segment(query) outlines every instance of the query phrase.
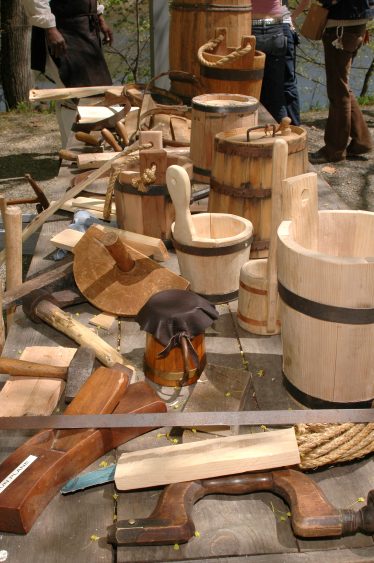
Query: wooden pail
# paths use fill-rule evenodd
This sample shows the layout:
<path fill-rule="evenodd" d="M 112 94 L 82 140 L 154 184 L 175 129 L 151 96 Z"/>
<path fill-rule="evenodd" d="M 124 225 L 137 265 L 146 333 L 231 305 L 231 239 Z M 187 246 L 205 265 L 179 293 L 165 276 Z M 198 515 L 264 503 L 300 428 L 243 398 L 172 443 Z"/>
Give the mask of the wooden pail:
<path fill-rule="evenodd" d="M 294 241 L 291 221 L 283 221 L 278 230 L 278 276 L 281 307 L 283 354 L 283 371 L 290 386 L 300 401 L 316 399 L 336 403 L 357 403 L 374 399 L 374 213 L 359 211 L 319 211 L 318 250 L 309 250 Z"/>
<path fill-rule="evenodd" d="M 249 257 L 252 238 L 252 226 L 249 220 L 227 214 L 216 214 L 203 213 L 192 216 L 193 224 L 197 240 L 190 244 L 183 244 L 174 238 L 172 239 L 177 255 L 182 276 L 190 281 L 190 289 L 203 296 L 212 303 L 221 303 L 236 299 L 238 295 L 240 269 L 244 263 L 248 261 Z M 174 224 L 171 231 L 174 232 Z"/>
<path fill-rule="evenodd" d="M 193 358 L 183 349 L 183 344 L 170 350 L 166 357 L 159 357 L 159 355 L 166 347 L 155 338 L 151 334 L 147 333 L 144 361 L 144 372 L 147 378 L 158 384 L 170 387 L 175 387 L 182 386 L 194 384 L 200 376 L 206 364 L 205 338 L 205 334 L 200 334 L 191 339 L 191 343 L 198 357 L 198 366 L 193 362 Z M 187 366 L 187 371 L 184 367 Z"/>
<path fill-rule="evenodd" d="M 252 8 L 250 0 L 172 0 L 170 7 L 169 52 L 170 69 L 186 71 L 199 78 L 199 65 L 197 54 L 199 47 L 213 37 L 217 27 L 226 27 L 228 31 L 227 41 L 229 45 L 239 45 L 242 37 L 250 32 L 252 19 Z M 180 80 L 176 77 L 171 80 L 171 90 L 183 98 L 191 98 L 201 92 L 194 83 Z"/>
<path fill-rule="evenodd" d="M 243 265 L 240 272 L 237 318 L 239 325 L 245 330 L 253 334 L 270 335 L 267 329 L 268 299 L 267 259 L 259 259 L 257 260 L 251 260 Z M 280 327 L 279 312 L 277 318 L 277 326 Z"/>
<path fill-rule="evenodd" d="M 291 125 L 287 134 L 283 135 L 280 129 L 273 137 L 271 132 L 266 134 L 267 126 L 257 128 L 253 131 L 242 128 L 218 133 L 215 138 L 208 208 L 210 212 L 230 213 L 247 218 L 253 223 L 254 235 L 254 241 L 252 245 L 251 257 L 266 257 L 268 253 L 269 240 L 271 227 L 271 189 L 272 155 L 274 140 L 281 135 L 288 142 L 288 154 L 287 177 L 299 175 L 306 172 L 308 168 L 307 139 L 306 132 L 303 128 Z"/>
<path fill-rule="evenodd" d="M 200 67 L 201 82 L 204 93 L 212 93 L 217 92 L 249 95 L 259 100 L 261 91 L 265 62 L 266 57 L 264 53 L 255 50 L 256 37 L 248 35 L 242 37 L 240 47 L 226 47 L 227 28 L 217 28 L 215 40 L 218 45 L 212 50 L 203 48 L 209 46 L 209 44 L 201 47 L 198 52 Z"/>
<path fill-rule="evenodd" d="M 195 180 L 205 183 L 209 183 L 213 158 L 214 140 L 215 135 L 220 132 L 242 127 L 248 128 L 257 125 L 258 111 L 258 101 L 253 97 L 235 94 L 207 94 L 193 98 L 192 103 L 191 144 L 191 159 L 193 163 L 193 176 Z"/>

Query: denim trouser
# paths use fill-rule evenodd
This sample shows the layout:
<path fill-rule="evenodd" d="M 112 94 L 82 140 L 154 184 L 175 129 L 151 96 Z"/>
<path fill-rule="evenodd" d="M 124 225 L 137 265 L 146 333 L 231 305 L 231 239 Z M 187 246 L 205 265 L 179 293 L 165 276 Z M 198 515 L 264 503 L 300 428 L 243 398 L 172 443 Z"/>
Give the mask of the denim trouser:
<path fill-rule="evenodd" d="M 287 115 L 290 117 L 293 125 L 300 125 L 300 108 L 299 95 L 297 86 L 296 69 L 296 46 L 298 45 L 299 41 L 297 33 L 291 28 L 290 24 L 284 22 L 283 27 L 284 33 L 287 40 L 287 49 L 285 57 L 285 74 L 284 85 L 286 108 Z"/>

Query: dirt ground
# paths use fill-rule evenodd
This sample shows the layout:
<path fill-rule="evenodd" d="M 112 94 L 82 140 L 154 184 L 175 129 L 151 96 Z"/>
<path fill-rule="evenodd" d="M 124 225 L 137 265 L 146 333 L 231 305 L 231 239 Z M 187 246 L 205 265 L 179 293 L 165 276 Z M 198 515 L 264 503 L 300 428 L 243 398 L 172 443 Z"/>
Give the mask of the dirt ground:
<path fill-rule="evenodd" d="M 0 113 L 0 129 L 1 133 L 0 156 L 0 194 L 4 194 L 8 198 L 32 196 L 33 192 L 26 182 L 22 178 L 25 173 L 30 173 L 33 177 L 43 188 L 48 194 L 48 187 L 52 179 L 58 174 L 59 162 L 57 154 L 60 147 L 60 137 L 55 115 L 50 113 Z M 374 153 L 368 156 L 359 157 L 331 165 L 316 165 L 316 170 L 324 176 L 326 180 L 350 208 L 374 211 Z M 327 111 L 303 113 L 303 125 L 308 131 L 309 151 L 315 151 L 323 145 L 323 134 Z M 363 110 L 374 137 L 374 106 L 367 106 Z M 31 205 L 24 207 L 23 211 L 35 207 Z"/>

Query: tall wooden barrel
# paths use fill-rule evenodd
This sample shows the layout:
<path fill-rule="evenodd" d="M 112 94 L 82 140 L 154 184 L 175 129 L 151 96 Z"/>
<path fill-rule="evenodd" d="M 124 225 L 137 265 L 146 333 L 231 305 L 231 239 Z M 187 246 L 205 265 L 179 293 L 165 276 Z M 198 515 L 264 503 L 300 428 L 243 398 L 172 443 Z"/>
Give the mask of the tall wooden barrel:
<path fill-rule="evenodd" d="M 262 126 L 249 131 L 245 127 L 219 133 L 215 136 L 213 159 L 208 208 L 210 212 L 230 213 L 247 218 L 252 222 L 254 230 L 254 239 L 251 253 L 251 257 L 267 257 L 268 251 L 271 223 L 271 187 L 272 155 L 274 140 L 284 133 L 284 138 L 288 144 L 288 154 L 287 177 L 295 176 L 306 172 L 308 168 L 307 141 L 306 131 L 302 127 L 292 126 L 288 127 L 289 131 L 283 130 L 276 131 L 275 137 L 267 128 Z"/>
<path fill-rule="evenodd" d="M 281 304 L 283 355 L 283 370 L 290 387 L 300 401 L 313 406 L 313 399 L 336 403 L 357 403 L 371 401 L 374 396 L 374 213 L 359 211 L 319 211 L 319 224 L 318 250 L 309 250 L 294 241 L 291 221 L 282 222 L 278 231 L 278 275 Z"/>
<path fill-rule="evenodd" d="M 200 78 L 204 93 L 212 93 L 217 92 L 249 95 L 259 100 L 261 91 L 265 62 L 265 54 L 255 49 L 256 40 L 255 36 L 247 35 L 241 38 L 241 43 L 238 47 L 228 46 L 226 42 L 227 32 L 226 28 L 218 29 L 216 31 L 217 47 L 212 50 L 205 50 L 203 45 L 199 50 L 198 55 L 200 66 Z"/>
<path fill-rule="evenodd" d="M 233 94 L 207 94 L 193 98 L 192 103 L 191 138 L 191 145 L 190 154 L 193 165 L 193 176 L 195 180 L 205 183 L 209 183 L 213 158 L 214 138 L 217 133 L 235 128 L 242 127 L 248 128 L 257 125 L 258 113 L 258 100 L 252 97 L 248 96 Z"/>
<path fill-rule="evenodd" d="M 197 52 L 200 46 L 213 38 L 217 27 L 226 27 L 228 31 L 227 41 L 229 45 L 240 45 L 241 37 L 251 32 L 252 9 L 250 0 L 172 0 L 170 7 L 169 52 L 170 70 L 182 70 L 199 77 L 199 63 L 197 59 Z M 176 79 L 172 79 L 171 90 L 182 97 L 190 98 L 201 93 L 194 84 Z"/>

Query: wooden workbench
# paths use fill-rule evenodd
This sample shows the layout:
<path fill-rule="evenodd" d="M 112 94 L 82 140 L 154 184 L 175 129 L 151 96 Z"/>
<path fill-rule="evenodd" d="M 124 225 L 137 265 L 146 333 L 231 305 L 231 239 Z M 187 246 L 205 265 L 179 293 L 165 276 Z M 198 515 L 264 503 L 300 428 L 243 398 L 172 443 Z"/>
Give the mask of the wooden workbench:
<path fill-rule="evenodd" d="M 202 561 L 212 560 L 222 563 L 237 563 L 247 561 L 254 563 L 341 563 L 374 561 L 374 538 L 360 534 L 350 537 L 328 540 L 303 540 L 295 538 L 288 519 L 283 517 L 289 509 L 280 498 L 270 493 L 257 493 L 238 497 L 213 495 L 200 501 L 194 508 L 194 522 L 200 535 L 185 545 L 157 547 L 121 547 L 114 551 L 106 542 L 106 530 L 113 520 L 147 516 L 156 504 L 160 489 L 117 493 L 112 483 L 67 496 L 57 495 L 40 516 L 29 533 L 25 536 L 2 533 L 0 537 L 0 552 L 4 554 L 2 561 L 37 563 L 133 562 Z M 217 306 L 221 316 L 206 333 L 207 356 L 209 363 L 236 369 L 250 374 L 250 385 L 247 391 L 246 409 L 282 409 L 295 408 L 296 404 L 283 387 L 281 368 L 281 344 L 279 336 L 259 337 L 247 333 L 237 326 L 235 313 L 237 301 Z M 338 507 L 360 509 L 357 499 L 365 496 L 374 486 L 373 459 L 366 459 L 358 462 L 312 472 L 311 477 L 318 482 L 329 500 Z M 8 335 L 4 351 L 5 356 L 18 357 L 23 348 L 30 345 L 75 346 L 69 339 L 43 323 L 35 325 L 18 309 L 17 318 Z M 115 346 L 120 339 L 121 351 L 136 368 L 136 379 L 143 379 L 142 365 L 145 336 L 134 321 L 126 320 L 114 324 L 110 330 L 99 329 L 99 334 Z M 29 273 L 39 272 L 51 265 L 50 256 L 54 249 L 48 240 L 69 224 L 69 217 L 66 221 L 50 222 L 43 225 Z M 89 469 L 98 468 L 101 461 L 113 462 L 121 452 L 167 445 L 166 438 L 158 437 L 165 429 L 151 432 L 126 444 L 95 462 Z M 28 437 L 32 432 L 2 431 L 0 435 L 0 455 L 2 460 Z M 324 182 L 320 181 L 320 208 L 345 208 Z M 168 391 L 164 388 L 161 393 L 171 409 L 182 409 L 190 390 L 181 398 L 176 396 L 174 388 Z M 72 170 L 71 166 L 63 166 L 55 184 L 55 198 L 66 189 Z M 79 312 L 79 320 L 85 323 L 99 311 L 86 303 L 69 309 L 74 314 Z M 170 262 L 165 265 L 177 270 L 176 256 L 171 252 Z"/>

